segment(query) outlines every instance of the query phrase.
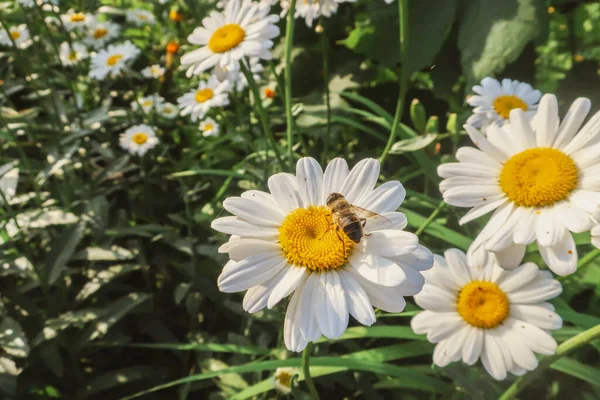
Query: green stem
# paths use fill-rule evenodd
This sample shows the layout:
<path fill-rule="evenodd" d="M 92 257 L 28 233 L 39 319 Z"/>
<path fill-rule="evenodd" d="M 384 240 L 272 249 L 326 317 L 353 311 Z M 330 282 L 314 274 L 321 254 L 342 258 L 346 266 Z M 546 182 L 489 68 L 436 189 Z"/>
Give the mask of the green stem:
<path fill-rule="evenodd" d="M 241 64 L 241 68 L 248 82 L 251 91 L 252 91 L 254 99 L 254 103 L 258 112 L 264 132 L 274 152 L 282 171 L 286 170 L 285 169 L 278 147 L 271 129 L 269 118 L 262 104 L 259 90 L 256 82 L 250 70 L 242 60 Z"/>
<path fill-rule="evenodd" d="M 314 383 L 310 374 L 310 355 L 313 345 L 310 341 L 302 353 L 302 367 L 304 378 L 309 390 L 311 399 L 314 400 L 319 400 L 319 395 Z"/>
<path fill-rule="evenodd" d="M 426 220 L 418 229 L 415 233 L 417 236 L 421 234 L 437 216 L 442 209 L 446 206 L 446 202 L 442 201 Z"/>
<path fill-rule="evenodd" d="M 536 369 L 517 379 L 503 394 L 498 400 L 506 400 L 513 399 L 530 383 L 534 380 L 553 363 L 570 352 L 596 339 L 600 339 L 600 324 L 569 339 L 561 344 L 554 355 L 545 358 L 541 361 Z"/>
<path fill-rule="evenodd" d="M 327 113 L 327 121 L 326 136 L 324 139 L 324 143 L 323 158 L 327 157 L 326 156 L 329 142 L 331 139 L 331 122 L 332 118 L 330 101 L 329 78 L 330 71 L 329 70 L 329 40 L 325 29 L 323 25 L 325 20 L 321 19 L 320 25 L 323 29 L 320 35 L 321 37 L 321 43 L 323 62 L 324 87 L 325 91 L 325 98 Z"/>
<path fill-rule="evenodd" d="M 293 170 L 293 154 L 292 147 L 293 129 L 292 100 L 292 95 L 291 54 L 293 45 L 294 27 L 294 19 L 296 0 L 291 0 L 287 15 L 285 45 L 285 68 L 284 72 L 285 88 L 285 103 L 287 127 L 287 152 L 289 165 Z"/>
<path fill-rule="evenodd" d="M 404 100 L 409 78 L 407 69 L 409 29 L 408 22 L 408 0 L 398 0 L 400 23 L 399 35 L 401 52 L 401 67 L 399 87 L 399 94 L 394 118 L 387 144 L 379 160 L 382 165 L 384 163 L 396 137 L 399 124 L 402 117 L 404 106 Z"/>

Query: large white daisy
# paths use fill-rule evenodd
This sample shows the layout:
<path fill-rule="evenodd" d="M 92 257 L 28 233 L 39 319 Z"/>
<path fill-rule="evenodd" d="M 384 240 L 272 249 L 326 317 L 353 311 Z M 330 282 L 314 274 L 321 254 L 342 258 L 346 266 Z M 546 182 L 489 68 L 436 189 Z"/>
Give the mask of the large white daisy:
<path fill-rule="evenodd" d="M 486 255 L 487 250 L 501 258 L 503 267 L 515 267 L 525 251 L 525 246 L 537 240 L 539 251 L 550 268 L 559 275 L 566 275 L 575 271 L 577 266 L 577 250 L 571 232 L 586 232 L 598 223 L 594 215 L 600 208 L 600 113 L 596 113 L 584 127 L 580 128 L 592 105 L 588 99 L 578 98 L 560 123 L 557 102 L 555 95 L 545 95 L 540 102 L 538 112 L 532 121 L 528 121 L 522 109 L 511 110 L 509 123 L 501 127 L 492 125 L 487 128 L 487 138 L 470 125 L 464 126 L 477 148 L 467 147 L 460 148 L 456 155 L 459 162 L 441 165 L 437 171 L 443 179 L 440 189 L 446 202 L 455 206 L 472 208 L 459 222 L 463 224 L 494 211 L 486 226 L 473 243 L 470 253 L 474 257 Z"/>
<path fill-rule="evenodd" d="M 118 36 L 120 32 L 120 25 L 110 21 L 99 22 L 95 21 L 88 27 L 84 41 L 89 45 L 97 49 L 102 47 L 110 41 Z"/>
<path fill-rule="evenodd" d="M 143 156 L 146 152 L 156 146 L 159 142 L 153 129 L 147 125 L 142 124 L 140 125 L 132 126 L 120 135 L 119 142 L 120 146 L 131 154 Z"/>
<path fill-rule="evenodd" d="M 78 12 L 70 8 L 66 14 L 61 15 L 61 19 L 65 27 L 69 31 L 78 30 L 82 30 L 95 22 L 95 19 L 93 15 L 88 13 Z"/>
<path fill-rule="evenodd" d="M 120 74 L 127 66 L 129 61 L 131 61 L 139 55 L 140 51 L 138 48 L 129 41 L 116 45 L 110 45 L 93 56 L 91 60 L 91 68 L 89 74 L 90 77 L 100 80 L 104 80 L 107 75 L 114 77 Z"/>
<path fill-rule="evenodd" d="M 15 45 L 19 48 L 25 48 L 31 43 L 29 30 L 25 24 L 20 25 L 7 28 L 8 32 L 0 25 L 0 44 L 13 47 L 13 40 Z"/>
<path fill-rule="evenodd" d="M 425 310 L 414 317 L 410 323 L 416 334 L 426 334 L 429 341 L 437 344 L 433 354 L 433 362 L 441 367 L 462 359 L 467 365 L 473 365 L 479 358 L 490 375 L 499 380 L 505 379 L 507 372 L 517 375 L 521 375 L 536 368 L 538 363 L 535 353 L 553 355 L 557 346 L 549 331 L 561 328 L 562 320 L 548 300 L 560 294 L 562 290 L 560 283 L 552 278 L 552 274 L 547 271 L 540 271 L 535 263 L 526 263 L 511 271 L 502 270 L 492 259 L 483 264 L 471 265 L 463 252 L 455 248 L 445 251 L 444 257 L 436 255 L 433 268 L 423 273 L 426 281 L 422 291 L 415 296 L 416 303 Z"/>
<path fill-rule="evenodd" d="M 213 229 L 231 235 L 230 241 L 219 250 L 228 253 L 230 259 L 218 279 L 219 290 L 230 293 L 247 290 L 243 302 L 243 309 L 253 314 L 266 307 L 271 308 L 293 293 L 287 309 L 284 325 L 284 342 L 291 351 L 301 351 L 308 343 L 321 337 L 336 338 L 343 334 L 348 325 L 349 313 L 362 325 L 372 325 L 375 321 L 374 306 L 389 312 L 401 312 L 405 306 L 404 296 L 414 295 L 420 291 L 424 281 L 420 271 L 432 268 L 432 252 L 419 245 L 416 235 L 401 230 L 408 224 L 405 215 L 396 211 L 405 198 L 405 190 L 399 181 L 387 182 L 376 188 L 380 169 L 379 161 L 372 159 L 362 160 L 350 171 L 345 160 L 338 158 L 329 163 L 324 173 L 316 160 L 308 157 L 297 161 L 296 176 L 286 173 L 276 174 L 267 181 L 270 193 L 252 190 L 224 201 L 223 208 L 235 215 L 216 219 L 212 224 Z M 366 234 L 357 244 L 333 225 L 331 213 L 326 206 L 326 199 L 333 193 L 340 193 L 352 204 L 385 216 L 368 220 L 364 228 Z"/>
<path fill-rule="evenodd" d="M 62 42 L 60 46 L 59 54 L 62 65 L 66 66 L 70 66 L 74 65 L 78 63 L 82 60 L 88 57 L 88 54 L 86 46 L 78 42 L 73 42 L 71 45 L 67 42 Z"/>
<path fill-rule="evenodd" d="M 271 39 L 279 35 L 279 28 L 275 25 L 280 18 L 273 14 L 269 15 L 270 7 L 266 4 L 262 5 L 249 0 L 232 0 L 227 3 L 223 12 L 215 11 L 211 12 L 209 16 L 203 19 L 201 27 L 197 27 L 187 38 L 190 43 L 201 46 L 200 48 L 184 55 L 181 59 L 182 65 L 189 65 L 186 75 L 190 76 L 199 74 L 216 65 L 234 70 L 239 69 L 239 61 L 245 57 L 258 57 L 264 59 L 272 59 L 270 50 L 273 44 Z"/>
<path fill-rule="evenodd" d="M 501 126 L 508 121 L 511 109 L 519 109 L 523 110 L 527 119 L 533 118 L 539 101 L 542 95 L 539 90 L 534 90 L 530 84 L 508 79 L 503 79 L 501 83 L 497 80 L 486 76 L 481 82 L 481 85 L 474 86 L 473 90 L 476 94 L 467 98 L 467 103 L 474 107 L 472 116 L 467 120 L 467 124 L 472 125 L 477 128 L 484 128 L 491 124 L 496 124 Z"/>
<path fill-rule="evenodd" d="M 179 107 L 182 109 L 180 114 L 181 116 L 190 115 L 193 122 L 203 117 L 211 108 L 216 107 L 225 106 L 229 104 L 229 92 L 231 88 L 229 81 L 219 82 L 216 76 L 212 75 L 209 80 L 200 82 L 198 88 L 187 93 L 177 99 Z"/>

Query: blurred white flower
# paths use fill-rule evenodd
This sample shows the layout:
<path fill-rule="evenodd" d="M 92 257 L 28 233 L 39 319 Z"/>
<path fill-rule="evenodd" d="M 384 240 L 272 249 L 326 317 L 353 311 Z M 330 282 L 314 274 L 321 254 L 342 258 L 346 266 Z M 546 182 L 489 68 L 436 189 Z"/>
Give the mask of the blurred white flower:
<path fill-rule="evenodd" d="M 264 59 L 272 59 L 270 50 L 273 46 L 272 39 L 279 35 L 279 28 L 275 25 L 280 18 L 273 14 L 269 15 L 270 7 L 261 5 L 250 0 L 230 0 L 222 12 L 214 11 L 203 20 L 203 26 L 197 28 L 188 37 L 189 42 L 201 47 L 184 55 L 181 59 L 181 64 L 190 66 L 187 71 L 186 76 L 197 75 L 217 65 L 230 71 L 239 69 L 239 61 L 246 57 L 258 57 Z"/>
<path fill-rule="evenodd" d="M 138 155 L 142 156 L 149 150 L 156 146 L 159 142 L 154 131 L 150 126 L 143 124 L 139 125 L 133 126 L 120 135 L 119 142 L 121 147 L 134 155 Z"/>
<path fill-rule="evenodd" d="M 240 72 L 240 64 L 231 64 L 231 65 L 224 67 L 217 65 L 214 70 L 215 74 L 220 81 L 229 81 L 232 87 L 238 92 L 240 92 L 249 86 L 245 75 Z M 264 71 L 264 67 L 260 62 L 260 57 L 251 57 L 249 60 L 249 69 L 252 74 L 255 81 L 259 81 L 261 78 L 260 73 Z M 241 61 L 245 63 L 247 61 Z"/>
<path fill-rule="evenodd" d="M 82 30 L 86 28 L 91 24 L 93 24 L 95 20 L 94 16 L 88 13 L 77 12 L 71 9 L 65 14 L 61 15 L 61 18 L 65 27 L 69 31 L 78 30 Z"/>
<path fill-rule="evenodd" d="M 113 22 L 109 21 L 99 22 L 95 21 L 88 27 L 84 41 L 89 45 L 97 49 L 102 47 L 108 43 L 111 40 L 115 38 L 119 35 L 121 29 L 119 25 Z"/>
<path fill-rule="evenodd" d="M 562 328 L 562 320 L 552 305 L 546 301 L 559 295 L 562 290 L 560 283 L 552 278 L 552 274 L 547 271 L 540 271 L 535 263 L 526 263 L 510 271 L 504 270 L 491 260 L 483 264 L 471 265 L 463 251 L 451 249 L 444 252 L 444 257 L 434 255 L 434 268 L 424 272 L 425 284 L 422 291 L 414 296 L 416 303 L 425 310 L 414 317 L 410 323 L 416 334 L 426 334 L 429 341 L 437 344 L 433 354 L 433 362 L 441 367 L 462 359 L 467 365 L 473 365 L 479 358 L 487 372 L 497 380 L 506 379 L 507 372 L 519 376 L 536 368 L 538 363 L 535 353 L 550 355 L 555 353 L 557 345 L 549 331 Z"/>
<path fill-rule="evenodd" d="M 219 135 L 219 125 L 214 119 L 210 118 L 205 118 L 200 124 L 199 128 L 200 128 L 204 137 L 215 136 Z"/>
<path fill-rule="evenodd" d="M 25 48 L 31 43 L 29 30 L 25 24 L 20 25 L 11 27 L 8 28 L 8 34 L 4 28 L 0 28 L 0 44 L 12 47 L 14 42 L 18 48 Z"/>
<path fill-rule="evenodd" d="M 10 199 L 15 198 L 19 175 L 19 170 L 16 162 L 12 162 L 0 166 L 0 191 L 5 199 L 10 203 Z M 2 204 L 4 199 L 0 195 L 0 204 Z"/>
<path fill-rule="evenodd" d="M 35 4 L 35 0 L 17 0 L 17 3 L 24 7 L 29 8 L 34 7 L 36 3 Z"/>
<path fill-rule="evenodd" d="M 131 104 L 132 109 L 135 111 L 139 110 L 140 108 L 147 113 L 155 109 L 158 109 L 159 105 L 164 102 L 164 98 L 157 93 L 155 94 L 139 98 L 137 101 L 133 101 Z"/>
<path fill-rule="evenodd" d="M 163 102 L 165 103 L 159 103 L 157 106 L 157 112 L 160 116 L 168 119 L 172 119 L 176 118 L 179 114 L 179 107 L 173 104 L 168 102 Z"/>
<path fill-rule="evenodd" d="M 313 21 L 322 16 L 329 18 L 330 17 L 337 12 L 338 4 L 335 0 L 307 0 L 296 2 L 294 18 L 304 18 L 307 26 L 312 27 Z M 281 15 L 282 17 L 286 15 L 291 3 L 289 0 L 281 0 L 281 6 L 282 10 Z"/>
<path fill-rule="evenodd" d="M 229 104 L 229 97 L 230 85 L 229 81 L 219 82 L 216 76 L 212 75 L 207 81 L 201 81 L 197 89 L 191 91 L 185 94 L 181 97 L 177 99 L 179 107 L 182 109 L 180 115 L 184 116 L 189 114 L 194 122 L 203 117 L 211 108 L 216 107 L 225 106 Z"/>
<path fill-rule="evenodd" d="M 138 26 L 141 26 L 147 24 L 151 25 L 155 23 L 155 18 L 154 14 L 150 11 L 143 9 L 131 9 L 127 10 L 126 17 L 127 22 L 130 22 Z"/>
<path fill-rule="evenodd" d="M 165 68 L 164 68 L 157 64 L 154 64 L 143 69 L 141 72 L 144 77 L 153 79 L 157 79 L 163 76 L 165 72 Z"/>
<path fill-rule="evenodd" d="M 467 103 L 474 107 L 473 114 L 467 121 L 467 123 L 477 128 L 485 128 L 491 124 L 504 125 L 509 119 L 510 111 L 517 108 L 523 110 L 527 119 L 532 119 L 537 108 L 537 105 L 542 95 L 540 91 L 534 89 L 527 83 L 517 81 L 508 79 L 503 79 L 501 84 L 498 80 L 488 77 L 481 80 L 481 85 L 474 86 L 473 91 L 477 94 L 467 97 Z"/>
<path fill-rule="evenodd" d="M 275 388 L 281 393 L 285 395 L 290 393 L 291 389 L 292 379 L 294 376 L 299 374 L 299 369 L 290 367 L 285 367 L 281 368 L 277 368 L 273 376 L 273 383 Z"/>
<path fill-rule="evenodd" d="M 129 41 L 116 45 L 110 45 L 105 49 L 100 51 L 91 58 L 91 68 L 89 74 L 90 77 L 100 80 L 104 80 L 107 75 L 114 77 L 121 73 L 126 68 L 128 61 L 135 59 L 141 51 Z"/>
<path fill-rule="evenodd" d="M 78 63 L 82 60 L 88 57 L 87 47 L 81 43 L 77 42 L 73 42 L 71 45 L 67 42 L 63 42 L 60 46 L 60 58 L 62 65 L 66 66 L 70 66 L 74 65 Z"/>

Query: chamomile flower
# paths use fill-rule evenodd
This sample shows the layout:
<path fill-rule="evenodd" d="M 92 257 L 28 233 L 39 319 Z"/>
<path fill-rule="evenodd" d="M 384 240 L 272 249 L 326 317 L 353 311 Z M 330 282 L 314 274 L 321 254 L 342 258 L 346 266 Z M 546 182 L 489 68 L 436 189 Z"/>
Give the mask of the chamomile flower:
<path fill-rule="evenodd" d="M 223 11 L 214 11 L 203 20 L 203 26 L 196 28 L 188 38 L 189 43 L 201 46 L 200 48 L 184 55 L 181 59 L 182 65 L 189 65 L 186 75 L 190 76 L 199 74 L 217 65 L 230 68 L 239 68 L 239 61 L 246 57 L 258 57 L 264 59 L 272 59 L 270 49 L 273 45 L 272 39 L 279 35 L 279 28 L 275 25 L 279 19 L 278 15 L 268 14 L 271 7 L 262 5 L 250 0 L 230 0 Z"/>
<path fill-rule="evenodd" d="M 503 266 L 514 267 L 525 251 L 525 246 L 537 240 L 538 248 L 545 262 L 558 275 L 568 275 L 577 269 L 577 249 L 571 233 L 587 232 L 598 223 L 594 216 L 600 206 L 600 113 L 596 113 L 584 127 L 580 128 L 591 107 L 589 99 L 579 98 L 574 102 L 561 123 L 555 95 L 544 95 L 540 101 L 538 111 L 532 121 L 528 121 L 524 110 L 511 110 L 509 122 L 502 127 L 491 125 L 487 128 L 487 138 L 469 124 L 464 126 L 477 148 L 467 147 L 460 148 L 456 155 L 459 162 L 441 165 L 437 171 L 443 179 L 440 189 L 446 202 L 457 207 L 473 207 L 459 222 L 463 224 L 494 211 L 486 226 L 475 240 L 469 253 L 472 257 L 487 256 L 488 250 L 500 258 Z"/>
<path fill-rule="evenodd" d="M 81 43 L 77 42 L 73 42 L 71 45 L 67 42 L 63 42 L 60 46 L 60 50 L 59 54 L 62 65 L 66 66 L 70 66 L 74 65 L 78 63 L 82 60 L 88 57 L 87 47 Z"/>
<path fill-rule="evenodd" d="M 229 95 L 230 85 L 228 81 L 220 82 L 213 74 L 208 81 L 201 81 L 198 88 L 187 93 L 177 99 L 179 107 L 181 108 L 181 116 L 190 115 L 193 122 L 203 117 L 211 108 L 216 107 L 225 106 L 229 104 Z"/>
<path fill-rule="evenodd" d="M 141 26 L 147 24 L 151 25 L 155 23 L 155 19 L 154 14 L 150 11 L 143 9 L 132 9 L 127 11 L 126 16 L 126 20 L 138 26 Z"/>
<path fill-rule="evenodd" d="M 508 79 L 503 79 L 501 83 L 497 80 L 486 76 L 481 82 L 481 85 L 474 86 L 473 91 L 477 94 L 467 98 L 467 103 L 474 107 L 473 114 L 467 121 L 467 123 L 477 128 L 485 128 L 492 123 L 501 126 L 509 120 L 510 111 L 514 109 L 522 109 L 527 120 L 533 118 L 542 94 L 539 90 L 535 90 L 527 83 L 517 81 Z"/>
<path fill-rule="evenodd" d="M 600 248 L 600 225 L 597 225 L 597 226 L 593 228 L 591 232 L 592 238 L 592 243 L 595 247 Z"/>
<path fill-rule="evenodd" d="M 540 271 L 535 263 L 526 263 L 510 271 L 504 270 L 493 261 L 475 265 L 469 263 L 465 254 L 456 248 L 445 251 L 444 257 L 435 255 L 434 268 L 423 273 L 426 281 L 422 291 L 415 296 L 416 303 L 425 310 L 414 317 L 410 323 L 416 334 L 426 334 L 429 341 L 437 344 L 433 354 L 433 362 L 441 367 L 460 360 L 472 366 L 479 358 L 488 373 L 497 380 L 504 380 L 508 374 L 521 375 L 536 368 L 538 363 L 535 353 L 549 355 L 556 353 L 557 344 L 549 332 L 561 328 L 562 320 L 548 300 L 560 294 L 562 289 L 560 283 L 553 279 L 549 271 Z"/>
<path fill-rule="evenodd" d="M 316 160 L 308 157 L 297 161 L 296 176 L 286 173 L 275 174 L 268 181 L 269 193 L 251 190 L 223 202 L 223 207 L 234 215 L 213 220 L 212 229 L 232 235 L 228 243 L 222 246 L 218 251 L 228 253 L 230 259 L 218 279 L 219 290 L 228 293 L 246 291 L 243 302 L 243 309 L 253 314 L 266 307 L 272 308 L 284 298 L 292 294 L 284 321 L 284 340 L 288 349 L 298 352 L 323 335 L 329 338 L 338 338 L 346 330 L 350 314 L 362 325 L 371 325 L 376 321 L 373 306 L 389 312 L 401 312 L 405 306 L 404 296 L 414 295 L 421 290 L 424 280 L 420 271 L 432 268 L 433 254 L 418 243 L 416 235 L 402 231 L 407 224 L 405 215 L 396 211 L 405 198 L 405 190 L 399 181 L 387 182 L 376 188 L 380 170 L 379 162 L 374 159 L 363 159 L 350 171 L 345 160 L 338 158 L 331 161 L 324 172 Z M 333 225 L 331 213 L 325 202 L 332 193 L 341 193 L 349 203 L 383 216 L 365 220 L 364 235 L 357 243 Z"/>
<path fill-rule="evenodd" d="M 199 128 L 202 133 L 204 137 L 215 136 L 219 135 L 219 125 L 214 119 L 210 118 L 205 118 L 200 124 Z"/>
<path fill-rule="evenodd" d="M 160 94 L 155 93 L 155 94 L 139 98 L 138 100 L 131 103 L 132 110 L 136 111 L 141 108 L 146 113 L 158 108 L 159 105 L 164 102 L 164 98 L 159 95 Z"/>
<path fill-rule="evenodd" d="M 217 65 L 214 70 L 215 74 L 220 81 L 228 80 L 232 86 L 238 92 L 242 91 L 248 86 L 248 82 L 246 76 L 240 72 L 240 64 L 231 64 L 225 67 Z M 246 65 L 247 65 L 255 81 L 257 81 L 261 79 L 260 73 L 264 71 L 264 67 L 260 62 L 260 57 L 251 57 Z"/>
<path fill-rule="evenodd" d="M 151 79 L 157 79 L 163 76 L 165 72 L 165 68 L 164 68 L 157 64 L 154 64 L 143 69 L 141 72 L 144 77 Z"/>
<path fill-rule="evenodd" d="M 312 28 L 313 21 L 318 19 L 320 16 L 329 17 L 337 12 L 338 4 L 335 0 L 307 0 L 296 2 L 294 18 L 303 18 L 308 26 Z M 281 16 L 284 17 L 289 9 L 291 2 L 287 0 L 283 0 L 281 3 L 282 11 Z"/>
<path fill-rule="evenodd" d="M 140 125 L 132 126 L 120 135 L 119 142 L 122 148 L 132 154 L 142 156 L 149 150 L 156 146 L 159 142 L 153 129 L 147 125 L 142 124 Z"/>
<path fill-rule="evenodd" d="M 161 116 L 168 119 L 172 119 L 176 118 L 179 114 L 179 107 L 171 103 L 165 102 L 163 103 L 159 103 L 157 106 L 157 113 Z"/>
<path fill-rule="evenodd" d="M 266 86 L 261 87 L 260 93 L 262 101 L 271 101 L 275 98 L 276 94 L 276 90 L 277 84 L 275 81 L 271 81 L 273 82 L 269 82 Z"/>
<path fill-rule="evenodd" d="M 129 61 L 133 60 L 139 55 L 140 51 L 138 48 L 129 41 L 116 45 L 110 45 L 93 56 L 91 60 L 91 68 L 89 74 L 90 77 L 100 80 L 104 80 L 107 75 L 114 77 L 120 74 L 127 66 Z"/>
<path fill-rule="evenodd" d="M 13 40 L 15 45 L 19 48 L 23 48 L 27 47 L 30 42 L 31 44 L 29 30 L 25 24 L 21 24 L 21 25 L 9 27 L 8 32 L 3 28 L 0 27 L 0 44 L 13 47 Z"/>
<path fill-rule="evenodd" d="M 121 29 L 119 25 L 115 23 L 110 21 L 99 22 L 93 21 L 95 22 L 88 27 L 85 39 L 84 39 L 87 44 L 97 49 L 103 47 L 110 41 L 115 38 L 119 35 Z"/>
<path fill-rule="evenodd" d="M 283 368 L 277 368 L 273 377 L 273 384 L 276 389 L 282 394 L 286 395 L 291 393 L 292 380 L 295 375 L 299 375 L 299 371 L 297 368 L 285 367 Z"/>
<path fill-rule="evenodd" d="M 88 27 L 89 25 L 94 23 L 95 19 L 90 13 L 77 12 L 72 9 L 70 9 L 67 13 L 61 16 L 61 18 L 65 27 L 68 31 L 78 30 L 82 30 Z"/>

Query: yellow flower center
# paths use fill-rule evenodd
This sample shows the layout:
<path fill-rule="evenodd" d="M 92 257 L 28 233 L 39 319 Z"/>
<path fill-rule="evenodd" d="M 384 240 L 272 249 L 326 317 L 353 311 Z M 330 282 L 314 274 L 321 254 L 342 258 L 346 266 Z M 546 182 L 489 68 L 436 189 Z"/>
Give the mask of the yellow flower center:
<path fill-rule="evenodd" d="M 132 141 L 139 145 L 141 145 L 145 143 L 148 139 L 147 135 L 144 133 L 141 132 L 134 134 L 132 138 Z"/>
<path fill-rule="evenodd" d="M 137 14 L 138 19 L 143 20 L 141 21 L 145 21 L 148 20 L 148 16 L 144 14 Z"/>
<path fill-rule="evenodd" d="M 153 105 L 153 101 L 151 100 L 147 100 L 142 103 L 142 105 L 145 107 L 149 107 Z"/>
<path fill-rule="evenodd" d="M 77 59 L 77 53 L 75 52 L 70 52 L 68 56 L 68 59 L 72 61 L 78 60 Z"/>
<path fill-rule="evenodd" d="M 70 16 L 70 22 L 81 22 L 85 20 L 85 15 L 82 13 L 76 13 Z"/>
<path fill-rule="evenodd" d="M 459 293 L 457 303 L 457 310 L 461 317 L 470 325 L 480 328 L 494 328 L 507 318 L 509 314 L 509 305 L 507 297 L 503 291 L 494 283 L 482 281 L 472 281 L 463 287 Z"/>
<path fill-rule="evenodd" d="M 123 55 L 121 54 L 116 54 L 112 56 L 110 56 L 107 60 L 107 65 L 112 66 L 114 66 L 117 62 L 123 58 Z"/>
<path fill-rule="evenodd" d="M 100 39 L 102 38 L 108 34 L 108 30 L 103 28 L 99 28 L 95 30 L 93 35 L 94 39 Z"/>
<path fill-rule="evenodd" d="M 280 371 L 275 377 L 276 379 L 281 385 L 289 388 L 291 385 L 291 380 L 293 376 L 289 373 L 285 371 Z"/>
<path fill-rule="evenodd" d="M 15 40 L 19 39 L 21 35 L 20 32 L 16 31 L 12 31 L 10 34 L 13 40 Z"/>
<path fill-rule="evenodd" d="M 336 232 L 336 228 L 332 223 L 332 219 L 329 210 L 323 206 L 310 206 L 306 208 L 299 208 L 289 213 L 284 220 L 279 229 L 278 239 L 284 255 L 291 264 L 305 267 L 312 271 L 326 271 L 332 269 L 337 269 L 344 265 L 349 254 L 354 244 L 341 230 Z"/>
<path fill-rule="evenodd" d="M 543 207 L 551 205 L 568 197 L 571 191 L 576 188 L 578 181 L 578 168 L 572 159 L 561 151 L 553 148 L 532 148 L 512 156 L 504 165 L 501 172 L 499 182 L 501 188 L 510 200 L 518 206 L 531 207 Z"/>
<path fill-rule="evenodd" d="M 169 107 L 167 106 L 163 108 L 163 113 L 170 114 L 173 110 Z"/>
<path fill-rule="evenodd" d="M 237 46 L 244 40 L 246 33 L 240 26 L 234 23 L 225 25 L 217 29 L 212 35 L 209 41 L 208 45 L 211 51 L 215 53 L 223 53 Z"/>
<path fill-rule="evenodd" d="M 205 89 L 201 89 L 196 92 L 195 99 L 198 103 L 202 103 L 212 98 L 214 94 L 211 88 L 205 88 Z"/>
<path fill-rule="evenodd" d="M 508 119 L 511 110 L 518 108 L 522 109 L 523 111 L 527 111 L 528 108 L 526 103 L 518 97 L 510 95 L 506 95 L 504 96 L 500 96 L 495 99 L 493 103 L 494 110 L 504 119 Z"/>
<path fill-rule="evenodd" d="M 204 131 L 208 131 L 212 130 L 214 126 L 212 125 L 214 124 L 206 124 L 204 127 Z"/>

